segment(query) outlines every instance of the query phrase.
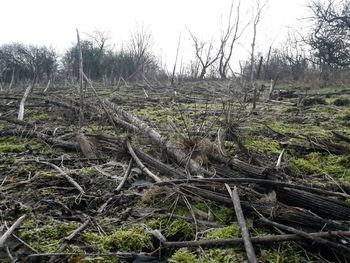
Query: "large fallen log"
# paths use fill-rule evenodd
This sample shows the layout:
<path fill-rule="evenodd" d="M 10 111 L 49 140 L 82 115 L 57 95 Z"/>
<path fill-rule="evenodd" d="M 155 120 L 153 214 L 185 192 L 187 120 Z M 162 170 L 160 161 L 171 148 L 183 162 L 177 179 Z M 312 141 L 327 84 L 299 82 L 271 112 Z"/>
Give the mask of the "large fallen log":
<path fill-rule="evenodd" d="M 305 231 L 309 232 L 314 231 L 334 231 L 339 230 L 348 231 L 349 227 L 333 221 L 321 218 L 309 212 L 291 207 L 279 202 L 276 202 L 272 204 L 261 199 L 254 198 L 248 201 L 241 202 L 242 206 L 249 211 L 253 212 L 257 211 L 266 217 L 270 217 L 279 222 L 286 222 L 286 224 L 294 225 L 300 227 Z M 225 194 L 209 190 L 202 187 L 183 184 L 178 187 L 185 194 L 198 196 L 218 203 L 220 204 L 231 205 L 231 199 Z"/>
<path fill-rule="evenodd" d="M 130 113 L 124 110 L 120 107 L 108 101 L 103 101 L 105 105 L 112 109 L 125 120 L 139 129 L 140 132 L 146 135 L 150 138 L 152 142 L 156 144 L 160 147 L 173 159 L 179 164 L 187 169 L 194 174 L 203 172 L 203 168 L 195 161 L 191 159 L 189 155 L 182 150 L 171 142 L 168 138 L 159 134 L 156 130 L 152 129 L 149 125 Z M 117 121 L 119 119 L 114 119 Z"/>
<path fill-rule="evenodd" d="M 320 196 L 303 191 L 286 189 L 275 189 L 277 196 L 278 201 L 291 206 L 300 207 L 309 210 L 318 215 L 324 218 L 332 219 L 337 220 L 350 220 L 350 204 L 348 203 Z"/>

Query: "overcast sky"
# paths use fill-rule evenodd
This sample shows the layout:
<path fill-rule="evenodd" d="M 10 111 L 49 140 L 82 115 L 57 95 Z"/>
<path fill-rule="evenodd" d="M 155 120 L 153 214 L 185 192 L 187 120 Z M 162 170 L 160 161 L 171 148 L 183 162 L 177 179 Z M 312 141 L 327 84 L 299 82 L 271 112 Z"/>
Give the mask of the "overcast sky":
<path fill-rule="evenodd" d="M 130 33 L 138 22 L 149 27 L 153 35 L 155 54 L 170 65 L 174 59 L 179 34 L 182 34 L 181 55 L 185 61 L 193 53 L 189 40 L 188 29 L 204 40 L 209 40 L 219 34 L 222 22 L 227 18 L 231 0 L 100 0 L 96 1 L 90 0 L 1 0 L 0 26 L 0 44 L 11 42 L 20 42 L 38 45 L 51 45 L 61 53 L 76 40 L 75 28 L 79 29 L 81 33 L 90 32 L 96 29 L 110 31 L 112 38 L 110 42 L 118 45 L 127 40 Z M 263 50 L 265 46 L 269 46 L 272 40 L 276 38 L 276 45 L 284 39 L 289 26 L 300 26 L 298 19 L 307 15 L 306 5 L 308 0 L 269 0 L 268 4 L 263 13 L 262 21 L 259 26 L 258 47 Z M 249 41 L 251 37 L 251 33 L 247 30 L 244 38 L 240 40 L 241 45 L 237 49 L 240 57 L 248 56 Z M 248 20 L 251 16 L 250 12 L 255 0 L 242 0 L 242 18 Z"/>

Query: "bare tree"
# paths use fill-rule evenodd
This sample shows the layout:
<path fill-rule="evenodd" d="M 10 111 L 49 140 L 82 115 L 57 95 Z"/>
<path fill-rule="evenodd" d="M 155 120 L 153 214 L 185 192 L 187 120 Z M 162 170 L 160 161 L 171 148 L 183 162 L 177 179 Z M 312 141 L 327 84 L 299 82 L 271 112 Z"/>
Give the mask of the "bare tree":
<path fill-rule="evenodd" d="M 310 36 L 308 42 L 315 51 L 314 53 L 315 57 L 319 59 L 319 63 L 322 70 L 324 65 L 334 68 L 344 68 L 350 66 L 350 37 L 349 39 L 350 31 L 350 0 L 328 0 L 326 1 L 314 0 L 308 5 L 313 15 L 312 19 L 314 23 L 312 31 Z"/>
<path fill-rule="evenodd" d="M 172 74 L 171 83 L 172 85 L 174 82 L 175 76 L 175 72 L 176 70 L 178 57 L 180 45 L 181 39 L 181 33 L 179 36 L 177 48 L 175 60 Z"/>
<path fill-rule="evenodd" d="M 221 32 L 221 43 L 219 53 L 219 64 L 218 68 L 219 74 L 222 79 L 227 79 L 227 74 L 229 67 L 229 63 L 233 53 L 233 47 L 236 42 L 242 35 L 248 25 L 248 24 L 241 28 L 240 25 L 240 0 L 238 2 L 236 6 L 235 17 L 232 23 L 234 5 L 235 1 L 232 0 L 229 14 L 227 28 Z"/>
<path fill-rule="evenodd" d="M 219 59 L 220 51 L 220 50 L 216 52 L 214 50 L 213 39 L 208 43 L 201 41 L 189 31 L 191 37 L 194 45 L 196 58 L 198 59 L 201 68 L 199 76 L 200 79 L 204 79 L 205 76 L 209 67 L 215 62 Z"/>
<path fill-rule="evenodd" d="M 147 69 L 154 61 L 154 60 L 151 54 L 152 40 L 152 35 L 149 29 L 142 24 L 136 26 L 135 30 L 131 34 L 129 39 L 129 43 L 128 45 L 129 51 L 133 57 L 136 70 L 134 74 L 136 74 L 139 72 L 144 73 Z"/>
<path fill-rule="evenodd" d="M 254 80 L 254 67 L 255 53 L 256 39 L 257 33 L 257 29 L 258 25 L 261 20 L 262 12 L 265 6 L 267 5 L 268 1 L 269 0 L 266 0 L 262 5 L 260 1 L 261 0 L 257 0 L 256 3 L 255 8 L 254 6 L 252 11 L 253 15 L 252 21 L 253 29 L 253 34 L 251 46 L 250 59 L 250 77 L 249 79 L 252 84 Z"/>
<path fill-rule="evenodd" d="M 91 33 L 86 33 L 86 34 L 91 40 L 100 50 L 100 51 L 104 51 L 107 47 L 108 45 L 106 44 L 111 38 L 110 32 L 97 29 L 96 29 Z"/>
<path fill-rule="evenodd" d="M 80 38 L 78 29 L 76 29 L 77 37 L 77 45 L 79 53 L 79 96 L 80 100 L 79 115 L 79 128 L 81 128 L 83 124 L 84 120 L 84 99 L 83 86 L 84 82 L 83 75 L 84 74 L 83 69 L 83 58 L 81 46 Z"/>

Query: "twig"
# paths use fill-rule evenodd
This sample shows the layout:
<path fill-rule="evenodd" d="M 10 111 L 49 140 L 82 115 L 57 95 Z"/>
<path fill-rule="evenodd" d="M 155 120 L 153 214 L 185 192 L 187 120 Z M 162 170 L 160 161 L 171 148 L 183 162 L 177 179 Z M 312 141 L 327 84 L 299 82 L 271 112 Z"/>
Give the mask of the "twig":
<path fill-rule="evenodd" d="M 227 183 L 225 186 L 231 197 L 234 207 L 239 226 L 240 226 L 243 241 L 247 256 L 250 263 L 256 263 L 258 262 L 256 257 L 254 248 L 251 241 L 249 233 L 247 228 L 246 223 L 242 209 L 240 202 L 240 199 L 237 191 L 237 187 L 235 185 L 233 192 Z"/>
<path fill-rule="evenodd" d="M 126 170 L 121 182 L 120 182 L 118 186 L 115 190 L 116 194 L 117 193 L 120 191 L 127 179 L 127 178 L 129 175 L 130 174 L 133 161 L 132 157 L 129 162 L 129 164 Z"/>
<path fill-rule="evenodd" d="M 85 193 L 85 192 L 81 186 L 71 177 L 60 168 L 54 164 L 48 162 L 36 161 L 39 163 L 48 165 L 52 167 L 56 170 L 68 180 L 80 193 L 80 194 L 84 195 Z"/>
<path fill-rule="evenodd" d="M 150 171 L 147 167 L 144 166 L 144 165 L 137 156 L 132 148 L 130 143 L 128 139 L 126 142 L 126 143 L 128 150 L 130 154 L 133 158 L 139 167 L 140 167 L 141 171 L 143 171 L 154 180 L 157 182 L 161 182 L 161 179 Z"/>
<path fill-rule="evenodd" d="M 163 242 L 161 246 L 165 248 L 170 247 L 178 248 L 185 247 L 209 247 L 226 246 L 230 246 L 243 243 L 243 238 L 237 238 L 233 239 L 221 239 L 211 240 L 191 241 L 169 242 Z M 300 240 L 304 238 L 296 234 L 284 234 L 282 235 L 265 236 L 257 237 L 251 237 L 252 243 L 257 244 L 267 244 L 277 242 L 282 242 Z M 307 233 L 310 237 L 320 237 L 324 238 L 335 237 L 350 237 L 350 231 L 331 231 L 327 232 Z"/>
<path fill-rule="evenodd" d="M 4 247 L 4 245 L 6 241 L 11 235 L 18 226 L 20 226 L 23 221 L 23 220 L 28 216 L 25 214 L 23 215 L 17 219 L 13 225 L 0 237 L 0 248 Z"/>

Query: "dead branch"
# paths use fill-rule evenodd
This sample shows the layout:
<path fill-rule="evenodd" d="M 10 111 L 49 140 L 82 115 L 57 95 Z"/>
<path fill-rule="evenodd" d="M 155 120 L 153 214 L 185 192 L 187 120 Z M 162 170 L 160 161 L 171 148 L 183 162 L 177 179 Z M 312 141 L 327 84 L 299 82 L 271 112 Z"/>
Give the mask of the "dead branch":
<path fill-rule="evenodd" d="M 126 170 L 122 180 L 119 184 L 115 190 L 116 193 L 118 193 L 121 189 L 125 183 L 127 179 L 127 178 L 129 175 L 130 174 L 133 161 L 132 157 L 129 162 L 129 164 Z"/>
<path fill-rule="evenodd" d="M 132 148 L 131 144 L 130 143 L 128 139 L 126 142 L 126 145 L 130 154 L 133 158 L 139 167 L 140 167 L 141 171 L 143 171 L 150 177 L 157 182 L 161 182 L 161 179 L 150 171 L 147 167 L 144 166 L 144 165 L 137 156 Z"/>
<path fill-rule="evenodd" d="M 24 214 L 16 220 L 13 224 L 0 238 L 0 248 L 3 248 L 7 239 L 8 239 L 15 230 L 16 228 L 20 226 L 23 221 L 27 216 L 27 214 Z"/>
<path fill-rule="evenodd" d="M 247 228 L 244 216 L 240 202 L 240 200 L 239 196 L 237 192 L 237 187 L 235 186 L 233 192 L 229 186 L 229 185 L 225 184 L 225 186 L 231 197 L 234 207 L 236 215 L 241 231 L 243 241 L 247 256 L 250 263 L 256 263 L 258 262 L 256 257 L 254 248 L 251 242 L 250 236 Z"/>
<path fill-rule="evenodd" d="M 36 161 L 39 163 L 44 164 L 50 166 L 56 170 L 67 179 L 67 181 L 73 185 L 80 193 L 80 194 L 84 195 L 85 193 L 85 192 L 81 186 L 71 177 L 59 167 L 54 164 L 47 162 Z"/>
<path fill-rule="evenodd" d="M 346 256 L 346 257 L 350 257 L 350 249 L 347 247 L 341 244 L 330 241 L 327 240 L 317 236 L 312 236 L 309 234 L 303 231 L 295 229 L 295 228 L 278 223 L 272 221 L 266 218 L 260 214 L 261 218 L 262 221 L 268 225 L 287 231 L 297 235 L 301 237 L 318 243 L 323 245 L 337 249 L 338 249 L 343 252 Z"/>

